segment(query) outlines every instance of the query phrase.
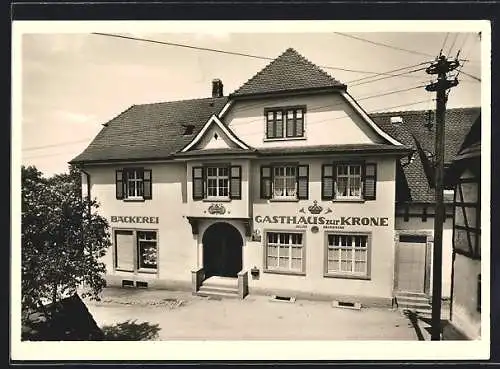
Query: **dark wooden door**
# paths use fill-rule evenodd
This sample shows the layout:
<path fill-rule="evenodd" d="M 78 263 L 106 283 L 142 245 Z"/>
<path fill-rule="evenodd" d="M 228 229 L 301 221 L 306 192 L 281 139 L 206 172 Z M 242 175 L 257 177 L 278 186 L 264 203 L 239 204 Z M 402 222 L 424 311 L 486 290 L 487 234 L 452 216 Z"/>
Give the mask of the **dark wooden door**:
<path fill-rule="evenodd" d="M 203 264 L 206 277 L 214 276 L 237 277 L 237 273 L 242 270 L 242 238 L 238 230 L 230 224 L 221 222 L 211 225 L 205 232 L 203 238 Z"/>

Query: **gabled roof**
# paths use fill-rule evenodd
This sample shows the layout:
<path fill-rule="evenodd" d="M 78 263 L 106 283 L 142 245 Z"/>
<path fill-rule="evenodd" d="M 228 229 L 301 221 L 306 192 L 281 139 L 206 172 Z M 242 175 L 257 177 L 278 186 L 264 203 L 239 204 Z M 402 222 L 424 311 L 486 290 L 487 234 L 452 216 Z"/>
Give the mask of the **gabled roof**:
<path fill-rule="evenodd" d="M 72 163 L 112 161 L 142 159 L 160 159 L 169 158 L 174 153 L 185 147 L 198 133 L 213 114 L 217 114 L 227 102 L 227 97 L 211 98 L 175 101 L 150 104 L 134 105 L 107 123 L 90 144 L 83 152 L 69 162 Z M 191 134 L 186 134 L 190 130 L 192 130 Z"/>
<path fill-rule="evenodd" d="M 316 65 L 305 58 L 292 48 L 288 49 L 251 78 L 239 88 L 230 95 L 230 97 L 239 97 L 253 95 L 261 95 L 271 93 L 330 88 L 345 89 L 346 86 L 332 77 Z"/>
<path fill-rule="evenodd" d="M 424 152 L 428 153 L 431 158 L 434 154 L 435 136 L 435 118 L 431 119 L 432 127 L 426 129 L 427 117 L 427 110 L 418 110 L 416 111 L 407 111 L 387 112 L 371 114 L 372 119 L 380 128 L 405 145 L 417 149 L 414 137 L 418 140 Z M 478 106 L 468 108 L 455 108 L 447 109 L 445 117 L 445 165 L 449 165 L 459 150 L 464 140 L 475 120 L 480 114 L 481 110 Z M 408 164 L 405 160 L 401 160 L 404 174 L 411 191 L 411 201 L 416 202 L 433 203 L 435 194 L 433 189 L 430 186 L 425 172 L 423 163 L 419 155 L 415 152 Z M 392 124 L 389 119 L 394 116 L 399 116 L 403 118 L 403 123 Z"/>

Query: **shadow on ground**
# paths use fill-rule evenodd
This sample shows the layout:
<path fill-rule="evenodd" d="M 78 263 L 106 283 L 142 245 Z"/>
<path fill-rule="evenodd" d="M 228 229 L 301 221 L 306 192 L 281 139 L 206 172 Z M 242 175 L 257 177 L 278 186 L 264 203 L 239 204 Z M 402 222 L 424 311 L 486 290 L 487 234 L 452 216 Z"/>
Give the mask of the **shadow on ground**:
<path fill-rule="evenodd" d="M 154 340 L 158 338 L 160 329 L 158 324 L 151 324 L 147 322 L 140 323 L 136 323 L 136 320 L 128 320 L 123 322 L 112 325 L 106 325 L 101 328 L 104 334 L 104 340 L 113 341 L 139 341 Z"/>
<path fill-rule="evenodd" d="M 421 316 L 414 312 L 410 310 L 405 310 L 404 313 L 410 321 L 415 331 L 419 341 L 427 340 L 426 339 L 423 331 L 424 329 L 428 336 L 432 334 L 432 322 L 430 318 L 425 317 Z M 441 331 L 442 340 L 444 339 L 443 334 L 447 329 L 449 325 L 449 321 L 441 319 L 440 325 Z M 422 329 L 423 324 L 418 322 L 422 322 L 427 326 Z M 458 339 L 457 337 L 452 339 Z"/>

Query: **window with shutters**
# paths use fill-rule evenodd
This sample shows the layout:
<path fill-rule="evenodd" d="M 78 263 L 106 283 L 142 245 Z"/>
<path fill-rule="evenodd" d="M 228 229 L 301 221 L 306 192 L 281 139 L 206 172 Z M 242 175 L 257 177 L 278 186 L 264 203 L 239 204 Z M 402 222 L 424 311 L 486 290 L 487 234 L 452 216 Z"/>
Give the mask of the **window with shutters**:
<path fill-rule="evenodd" d="M 335 199 L 361 199 L 362 194 L 361 169 L 361 165 L 357 164 L 341 164 L 336 166 L 336 184 Z"/>
<path fill-rule="evenodd" d="M 241 199 L 241 166 L 219 165 L 204 165 L 206 166 L 194 167 L 192 169 L 192 194 L 194 200 L 218 200 Z"/>
<path fill-rule="evenodd" d="M 141 168 L 127 168 L 116 171 L 116 199 L 139 200 L 152 199 L 152 172 L 153 171 Z"/>
<path fill-rule="evenodd" d="M 278 166 L 273 168 L 273 199 L 295 199 L 297 193 L 296 166 Z"/>
<path fill-rule="evenodd" d="M 115 269 L 120 271 L 137 272 L 156 272 L 158 267 L 157 262 L 158 249 L 157 230 L 148 230 L 114 229 L 114 255 Z"/>
<path fill-rule="evenodd" d="M 304 137 L 304 118 L 306 109 L 304 105 L 299 107 L 291 107 L 269 108 L 265 108 L 266 130 L 266 139 L 276 139 L 299 138 Z"/>
<path fill-rule="evenodd" d="M 357 200 L 376 200 L 376 163 L 332 163 L 322 165 L 322 200 L 329 200 L 346 201 Z"/>
<path fill-rule="evenodd" d="M 220 199 L 229 198 L 229 167 L 206 167 L 206 175 L 207 199 Z"/>
<path fill-rule="evenodd" d="M 309 175 L 309 165 L 285 164 L 276 164 L 278 165 L 261 166 L 261 198 L 277 200 L 289 200 L 308 199 Z"/>
<path fill-rule="evenodd" d="M 364 278 L 369 278 L 370 264 L 369 256 L 370 238 L 368 234 L 347 234 L 327 233 L 326 238 L 325 276 L 355 277 Z"/>
<path fill-rule="evenodd" d="M 305 260 L 304 237 L 303 233 L 295 232 L 266 232 L 265 263 L 265 270 L 270 271 L 301 274 L 305 273 Z"/>

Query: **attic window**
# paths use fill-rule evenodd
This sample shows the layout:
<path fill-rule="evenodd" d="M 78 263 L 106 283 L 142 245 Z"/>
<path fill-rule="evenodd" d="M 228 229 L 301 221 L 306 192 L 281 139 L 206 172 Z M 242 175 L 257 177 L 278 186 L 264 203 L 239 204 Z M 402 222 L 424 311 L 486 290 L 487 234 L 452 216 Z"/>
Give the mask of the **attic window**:
<path fill-rule="evenodd" d="M 184 125 L 182 126 L 186 129 L 185 130 L 183 134 L 184 135 L 192 135 L 194 130 L 195 125 Z"/>

